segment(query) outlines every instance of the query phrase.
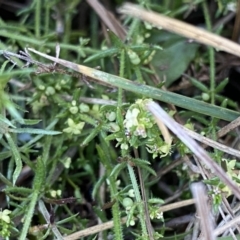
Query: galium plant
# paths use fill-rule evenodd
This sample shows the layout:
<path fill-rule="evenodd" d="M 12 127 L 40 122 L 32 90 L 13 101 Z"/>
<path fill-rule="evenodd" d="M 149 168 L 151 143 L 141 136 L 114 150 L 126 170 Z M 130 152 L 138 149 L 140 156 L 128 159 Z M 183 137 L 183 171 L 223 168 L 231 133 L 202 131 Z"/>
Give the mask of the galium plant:
<path fill-rule="evenodd" d="M 111 234 L 115 240 L 121 240 L 131 234 L 136 239 L 162 239 L 165 229 L 153 228 L 152 224 L 164 222 L 161 206 L 164 202 L 160 191 L 153 189 L 159 179 L 159 175 L 154 171 L 173 163 L 173 155 L 191 156 L 195 149 L 171 136 L 165 126 L 169 121 L 162 123 L 149 108 L 153 103 L 153 99 L 176 105 L 184 109 L 179 115 L 187 120 L 188 129 L 195 130 L 191 122 L 201 125 L 206 136 L 210 134 L 216 137 L 217 118 L 231 121 L 240 115 L 226 107 L 236 108 L 237 104 L 224 99 L 221 92 L 228 82 L 226 79 L 216 87 L 214 83 L 214 59 L 213 52 L 209 51 L 209 60 L 204 56 L 200 56 L 211 65 L 211 85 L 200 83 L 197 79 L 183 75 L 190 63 L 198 70 L 201 66 L 194 56 L 200 46 L 196 43 L 189 44 L 185 39 L 162 31 L 153 24 L 133 18 L 127 17 L 125 22 L 129 27 L 126 41 L 117 33 L 109 30 L 100 45 L 96 40 L 96 15 L 92 14 L 90 31 L 91 36 L 75 38 L 82 33 L 71 28 L 71 20 L 75 14 L 74 10 L 80 1 L 74 0 L 63 11 L 59 0 L 44 4 L 37 0 L 28 8 L 21 12 L 21 24 L 10 26 L 2 20 L 1 24 L 4 31 L 0 31 L 0 35 L 9 38 L 0 48 L 9 50 L 1 51 L 6 58 L 2 62 L 0 81 L 0 142 L 2 149 L 0 156 L 3 171 L 0 175 L 1 180 L 4 184 L 3 192 L 6 197 L 6 205 L 0 213 L 1 236 L 7 238 L 24 240 L 28 237 L 35 239 L 63 239 L 63 235 L 67 235 L 88 227 L 90 223 L 106 222 L 110 219 L 106 205 L 111 208 L 110 216 L 113 220 L 112 230 L 103 232 L 102 238 L 107 239 Z M 228 178 L 209 179 L 210 191 L 213 195 L 215 210 L 219 207 L 222 201 L 222 193 L 237 190 L 228 182 L 229 178 L 239 183 L 239 177 L 233 170 L 236 166 L 235 161 L 226 161 Z M 160 89 L 164 86 L 171 86 L 180 76 L 184 76 L 197 90 L 198 96 L 190 98 Z M 186 11 L 191 4 L 202 8 L 206 18 L 206 4 L 196 0 L 192 3 L 179 1 L 170 15 L 177 16 Z M 139 2 L 144 8 L 163 12 L 169 10 L 169 1 L 164 1 L 163 9 L 151 1 Z M 53 22 L 49 21 L 52 11 L 56 12 L 58 24 L 64 23 L 64 35 L 60 32 L 53 34 Z M 61 48 L 60 56 L 52 57 L 42 52 L 53 52 L 58 40 Z M 23 181 L 25 168 L 33 175 L 31 181 Z M 189 177 L 180 170 L 181 182 L 189 183 Z M 101 70 L 75 64 L 83 61 L 87 65 L 93 67 L 100 64 Z M 216 162 L 222 160 L 222 154 L 215 149 Z M 79 205 L 82 209 L 88 209 L 88 215 L 78 210 Z M 19 46 L 23 49 L 27 46 L 26 50 L 16 55 Z M 35 52 L 42 57 L 39 61 L 35 61 Z M 52 60 L 53 64 L 46 64 L 44 58 Z M 20 98 L 18 91 L 19 86 L 23 91 Z M 212 117 L 211 123 L 203 114 Z M 176 239 L 181 238 L 178 234 L 172 233 Z M 15 71 L 15 65 L 24 67 Z M 223 1 L 218 1 L 219 6 L 223 6 Z M 21 134 L 28 138 L 22 141 Z M 160 83 L 159 76 L 166 82 Z M 91 206 L 92 201 L 96 203 L 96 207 Z M 39 51 L 29 48 L 30 45 Z M 219 14 L 224 10 L 219 8 Z M 42 11 L 44 18 L 40 19 Z M 172 111 L 167 111 L 173 117 Z M 32 124 L 32 128 L 25 127 Z"/>

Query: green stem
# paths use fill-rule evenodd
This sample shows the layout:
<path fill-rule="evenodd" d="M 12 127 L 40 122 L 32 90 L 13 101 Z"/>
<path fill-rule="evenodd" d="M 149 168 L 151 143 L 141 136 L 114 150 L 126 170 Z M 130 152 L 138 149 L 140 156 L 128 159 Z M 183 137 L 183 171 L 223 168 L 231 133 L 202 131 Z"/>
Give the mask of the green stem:
<path fill-rule="evenodd" d="M 209 56 L 210 70 L 210 94 L 211 104 L 215 105 L 215 85 L 215 55 L 214 50 L 212 47 L 208 47 Z M 208 9 L 206 1 L 203 1 L 202 5 L 205 19 L 206 24 L 208 31 L 212 31 L 212 26 Z M 217 139 L 216 128 L 214 125 L 212 128 L 212 137 L 215 141 Z M 213 123 L 215 122 L 214 120 Z"/>
<path fill-rule="evenodd" d="M 112 207 L 112 211 L 114 226 L 114 232 L 115 234 L 114 239 L 118 240 L 122 240 L 123 238 L 121 222 L 120 217 L 120 211 L 118 201 L 116 201 L 116 202 Z M 113 200 L 117 194 L 117 190 L 116 183 L 114 177 L 109 177 L 110 186 L 110 190 L 112 199 L 110 200 Z"/>
<path fill-rule="evenodd" d="M 49 0 L 45 0 L 45 19 L 44 17 L 45 23 L 45 28 L 44 26 L 45 35 L 47 35 L 49 31 L 49 26 L 50 12 L 50 5 L 48 1 Z"/>
<path fill-rule="evenodd" d="M 38 40 L 40 37 L 40 22 L 41 6 L 41 0 L 35 0 L 35 35 Z"/>
<path fill-rule="evenodd" d="M 144 214 L 144 208 L 143 203 L 139 189 L 135 174 L 133 169 L 131 165 L 129 164 L 127 164 L 130 177 L 131 181 L 133 187 L 138 208 L 139 212 L 139 216 L 142 232 L 142 236 L 146 238 L 143 239 L 148 239 L 148 236 L 146 224 Z"/>
<path fill-rule="evenodd" d="M 114 176 L 111 176 L 112 168 L 111 163 L 111 159 L 109 154 L 108 153 L 108 147 L 109 147 L 104 139 L 104 136 L 103 133 L 101 138 L 102 142 L 101 147 L 97 145 L 97 149 L 99 157 L 102 163 L 106 169 L 107 176 L 109 180 L 110 188 L 111 200 L 114 200 L 118 194 L 118 192 Z M 119 240 L 123 240 L 122 228 L 121 224 L 120 213 L 119 204 L 117 200 L 114 205 L 112 207 L 112 211 L 114 226 L 114 232 L 115 234 L 114 239 Z"/>
<path fill-rule="evenodd" d="M 209 54 L 210 72 L 210 90 L 211 104 L 215 104 L 215 56 L 214 49 L 211 47 L 209 47 Z M 207 6 L 206 1 L 203 1 L 202 5 L 204 14 L 204 16 L 207 28 L 208 31 L 212 31 L 212 26 L 210 18 L 210 15 Z"/>
<path fill-rule="evenodd" d="M 27 207 L 28 211 L 26 215 L 25 215 L 23 228 L 21 234 L 19 238 L 19 240 L 26 240 L 26 237 L 31 223 L 35 208 L 38 198 L 38 191 L 34 191 L 31 197 L 31 199 L 30 203 Z"/>
<path fill-rule="evenodd" d="M 124 77 L 125 61 L 125 49 L 122 49 L 120 59 L 120 69 L 119 73 L 120 77 Z M 123 92 L 122 88 L 119 88 L 118 91 L 118 106 L 121 107 L 122 103 Z"/>

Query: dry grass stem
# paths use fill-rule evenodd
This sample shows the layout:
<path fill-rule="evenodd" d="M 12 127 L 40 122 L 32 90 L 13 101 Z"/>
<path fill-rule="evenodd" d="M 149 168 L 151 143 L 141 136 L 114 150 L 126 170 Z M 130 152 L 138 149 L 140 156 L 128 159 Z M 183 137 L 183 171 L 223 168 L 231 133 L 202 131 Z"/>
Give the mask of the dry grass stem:
<path fill-rule="evenodd" d="M 64 236 L 64 240 L 75 240 L 80 238 L 83 237 L 98 233 L 99 232 L 109 229 L 111 229 L 113 226 L 113 221 L 108 221 L 108 222 L 101 224 L 99 224 L 95 226 L 79 231 L 65 237 Z M 127 218 L 121 218 L 122 224 L 126 223 L 127 219 Z"/>
<path fill-rule="evenodd" d="M 179 128 L 180 127 L 190 136 L 194 139 L 201 142 L 202 143 L 219 150 L 229 154 L 236 157 L 240 158 L 240 151 L 237 150 L 222 144 L 217 142 L 213 140 L 203 136 L 195 132 L 188 129 L 189 128 L 184 127 L 179 124 Z"/>
<path fill-rule="evenodd" d="M 240 223 L 240 216 L 237 217 L 226 223 L 222 226 L 214 230 L 214 235 L 217 236 L 221 234 L 225 231 L 229 229 L 230 228 L 235 227 L 233 226 Z"/>
<path fill-rule="evenodd" d="M 159 27 L 169 31 L 183 36 L 190 39 L 206 45 L 211 46 L 219 50 L 227 52 L 239 57 L 240 57 L 240 48 L 239 44 L 233 42 L 227 39 L 217 35 L 209 32 L 205 30 L 180 21 L 178 20 L 167 17 L 158 13 L 148 11 L 142 8 L 137 5 L 126 3 L 119 9 L 120 13 L 129 15 L 133 17 L 136 17 L 142 20 L 150 23 L 157 27 Z"/>
<path fill-rule="evenodd" d="M 110 11 L 107 10 L 99 1 L 95 0 L 86 0 L 86 1 L 94 10 L 106 25 L 111 31 L 112 31 L 119 37 L 123 40 L 124 40 L 126 35 L 126 31 L 121 24 Z"/>
<path fill-rule="evenodd" d="M 81 237 L 87 236 L 109 229 L 113 227 L 113 221 L 111 221 L 91 227 L 77 232 L 66 237 L 64 237 L 64 240 L 73 240 L 77 239 Z M 164 212 L 179 208 L 194 204 L 195 202 L 195 200 L 194 199 L 190 199 L 188 200 L 182 201 L 171 204 L 170 204 L 163 206 L 160 207 L 160 211 Z M 126 218 L 122 218 L 121 220 L 123 225 L 125 223 L 127 219 Z"/>
<path fill-rule="evenodd" d="M 238 118 L 234 120 L 225 126 L 221 129 L 219 130 L 217 134 L 219 138 L 224 136 L 228 133 L 236 128 L 240 125 L 240 117 L 238 117 Z"/>
<path fill-rule="evenodd" d="M 179 128 L 179 124 L 170 117 L 159 105 L 154 102 L 149 102 L 146 107 L 153 114 L 157 122 L 160 118 L 164 123 L 176 136 L 180 138 L 180 139 L 197 157 L 197 158 L 209 167 L 215 175 L 219 177 L 222 181 L 224 183 L 229 187 L 239 200 L 240 198 L 240 190 L 238 186 L 236 184 L 224 171 L 214 160 L 212 160 L 202 147 L 201 147 L 190 137 L 188 135 L 180 126 Z"/>
<path fill-rule="evenodd" d="M 191 205 L 195 203 L 195 200 L 193 199 L 189 199 L 187 200 L 181 201 L 174 203 L 166 205 L 160 207 L 160 211 L 163 212 L 170 211 L 174 209 L 176 209 L 187 206 Z"/>
<path fill-rule="evenodd" d="M 193 183 L 191 186 L 191 190 L 194 197 L 198 214 L 198 215 L 200 219 L 202 235 L 204 236 L 204 239 L 211 240 L 212 240 L 216 239 L 213 233 L 214 227 L 213 223 L 213 219 L 211 215 L 210 207 L 208 204 L 207 200 L 208 198 L 206 193 L 204 184 L 199 182 L 200 183 Z"/>

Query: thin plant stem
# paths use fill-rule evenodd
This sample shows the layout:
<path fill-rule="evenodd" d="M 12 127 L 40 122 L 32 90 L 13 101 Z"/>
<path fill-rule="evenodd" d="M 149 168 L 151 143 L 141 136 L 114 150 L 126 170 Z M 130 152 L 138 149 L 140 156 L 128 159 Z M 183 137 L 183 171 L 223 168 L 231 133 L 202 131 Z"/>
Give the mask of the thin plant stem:
<path fill-rule="evenodd" d="M 35 0 L 35 35 L 38 40 L 40 37 L 40 22 L 41 6 L 41 0 Z"/>
<path fill-rule="evenodd" d="M 44 30 L 46 35 L 48 34 L 49 30 L 49 26 L 50 12 L 50 5 L 48 1 L 49 0 L 45 0 L 45 19 L 44 17 L 45 25 Z"/>
<path fill-rule="evenodd" d="M 111 174 L 112 169 L 110 161 L 110 157 L 107 153 L 107 144 L 104 139 L 105 138 L 101 137 L 102 143 L 101 149 L 98 145 L 97 148 L 97 150 L 101 161 L 104 166 L 106 169 L 107 174 L 109 182 L 111 196 L 112 200 L 117 197 L 118 192 L 115 180 L 113 176 L 110 176 Z M 123 240 L 123 236 L 121 223 L 120 214 L 119 204 L 117 200 L 114 205 L 112 207 L 112 213 L 114 225 L 114 235 L 115 233 L 114 239 L 119 240 Z"/>
<path fill-rule="evenodd" d="M 146 222 L 147 230 L 149 235 L 149 239 L 152 240 L 155 238 L 153 236 L 154 234 L 153 228 L 151 224 L 149 212 L 147 202 L 146 192 L 142 175 L 141 168 L 138 166 L 137 165 L 138 174 L 140 185 L 142 196 L 142 198 L 144 206 L 144 210 Z M 134 149 L 134 151 L 135 157 L 139 158 L 139 155 L 137 149 Z"/>
<path fill-rule="evenodd" d="M 210 72 L 210 94 L 211 104 L 215 105 L 215 55 L 213 47 L 208 47 L 209 56 Z M 204 16 L 207 28 L 210 31 L 212 31 L 212 26 L 210 18 L 210 13 L 209 13 L 206 1 L 203 1 L 202 5 L 204 14 Z M 212 137 L 215 141 L 217 139 L 217 135 L 215 126 L 214 125 L 212 128 Z M 214 122 L 216 121 L 212 121 L 213 124 L 215 125 Z"/>
<path fill-rule="evenodd" d="M 144 239 L 148 239 L 148 235 L 147 230 L 145 219 L 144 212 L 144 208 L 141 196 L 139 189 L 139 187 L 136 178 L 133 168 L 130 164 L 127 164 L 128 170 L 130 176 L 131 182 L 133 187 L 138 208 L 139 212 L 139 216 L 142 232 L 142 236 L 146 238 Z"/>
<path fill-rule="evenodd" d="M 211 103 L 214 104 L 215 104 L 215 56 L 214 49 L 211 47 L 208 48 L 209 53 L 210 71 L 210 91 Z M 207 7 L 206 1 L 203 1 L 202 5 L 203 9 L 204 15 L 205 20 L 208 31 L 212 31 L 212 26 L 210 18 L 210 14 Z"/>
<path fill-rule="evenodd" d="M 124 48 L 121 52 L 120 63 L 120 69 L 119 73 L 120 77 L 124 77 L 125 61 L 125 50 Z M 119 88 L 118 91 L 118 106 L 120 107 L 122 104 L 123 91 L 122 88 Z"/>
<path fill-rule="evenodd" d="M 19 240 L 26 240 L 26 237 L 31 223 L 35 208 L 38 198 L 38 191 L 34 191 L 32 195 L 31 196 L 31 200 L 29 205 L 28 206 L 28 210 L 26 215 L 24 219 L 23 230 L 22 228 L 21 234 L 19 238 Z"/>

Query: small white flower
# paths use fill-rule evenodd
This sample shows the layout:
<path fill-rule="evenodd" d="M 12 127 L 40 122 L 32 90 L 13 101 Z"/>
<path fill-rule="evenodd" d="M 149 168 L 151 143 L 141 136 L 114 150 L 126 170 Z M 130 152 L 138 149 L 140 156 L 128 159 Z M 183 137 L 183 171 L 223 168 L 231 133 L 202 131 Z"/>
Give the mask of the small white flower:
<path fill-rule="evenodd" d="M 6 222 L 6 223 L 10 223 L 10 217 L 8 215 L 12 212 L 10 210 L 6 209 L 4 211 L 0 211 L 0 219 Z"/>
<path fill-rule="evenodd" d="M 122 143 L 120 147 L 122 150 L 127 150 L 128 148 L 128 144 L 124 143 Z"/>
<path fill-rule="evenodd" d="M 140 136 L 144 138 L 148 137 L 147 136 L 145 128 L 143 124 L 139 124 L 136 129 L 135 131 L 135 135 Z"/>
<path fill-rule="evenodd" d="M 140 110 L 136 108 L 132 109 L 134 110 L 128 110 L 125 117 L 124 124 L 125 128 L 129 129 L 133 126 L 137 126 L 138 124 L 138 118 L 137 120 L 138 115 L 140 112 Z"/>
<path fill-rule="evenodd" d="M 90 109 L 88 105 L 84 103 L 81 103 L 79 106 L 80 111 L 83 112 L 89 112 Z"/>
<path fill-rule="evenodd" d="M 157 220 L 158 219 L 162 219 L 163 217 L 163 212 L 160 212 L 159 214 L 159 211 L 156 215 Z"/>
<path fill-rule="evenodd" d="M 68 120 L 68 123 L 69 127 L 64 129 L 63 128 L 63 132 L 69 133 L 77 135 L 80 134 L 85 124 L 84 122 L 80 122 L 76 124 L 70 117 Z"/>

